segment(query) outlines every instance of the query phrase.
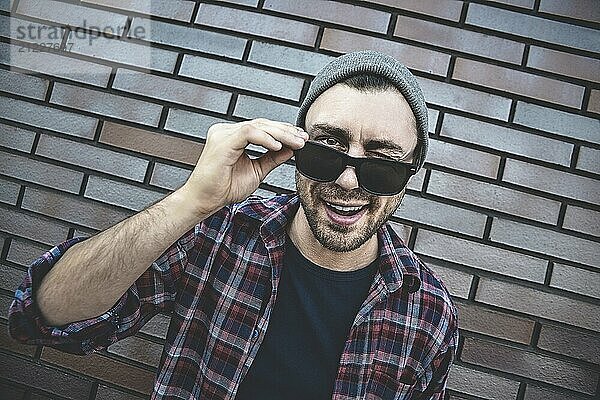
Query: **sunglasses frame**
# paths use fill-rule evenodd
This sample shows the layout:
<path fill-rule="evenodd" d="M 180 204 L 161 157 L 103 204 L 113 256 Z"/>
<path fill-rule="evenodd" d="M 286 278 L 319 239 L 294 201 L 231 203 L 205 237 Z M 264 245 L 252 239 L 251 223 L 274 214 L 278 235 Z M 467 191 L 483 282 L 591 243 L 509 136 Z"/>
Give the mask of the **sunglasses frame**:
<path fill-rule="evenodd" d="M 319 182 L 334 182 L 348 166 L 354 167 L 359 187 L 371 194 L 381 196 L 391 196 L 400 193 L 406 186 L 410 177 L 416 174 L 418 169 L 418 160 L 416 160 L 411 163 L 404 162 L 380 158 L 358 157 L 351 156 L 346 153 L 321 143 L 313 141 L 307 141 L 304 145 L 313 145 L 333 153 L 342 158 L 344 164 L 344 168 L 337 177 L 331 180 L 316 178 L 308 175 L 298 167 L 298 163 L 296 161 L 296 168 L 302 175 L 312 180 Z M 400 190 L 392 192 L 379 192 L 368 189 L 361 183 L 360 176 L 360 170 L 364 162 L 374 162 L 384 164 L 389 164 L 395 166 L 400 166 L 406 169 L 407 173 L 407 181 Z M 304 148 L 294 151 L 297 159 L 297 153 L 306 149 Z M 418 149 L 415 149 L 415 153 L 419 154 Z"/>

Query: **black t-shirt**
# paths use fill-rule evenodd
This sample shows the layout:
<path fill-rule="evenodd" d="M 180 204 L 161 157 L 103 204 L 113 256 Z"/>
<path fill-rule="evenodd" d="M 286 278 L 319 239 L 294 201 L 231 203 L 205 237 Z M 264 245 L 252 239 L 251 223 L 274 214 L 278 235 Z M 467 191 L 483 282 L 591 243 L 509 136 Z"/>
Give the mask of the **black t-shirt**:
<path fill-rule="evenodd" d="M 331 399 L 334 381 L 337 374 L 340 357 L 351 326 L 363 302 L 366 298 L 377 269 L 377 260 L 364 268 L 348 272 L 340 272 L 323 268 L 306 259 L 287 237 L 284 260 L 277 297 L 264 341 L 238 391 L 236 400 L 301 399 Z"/>

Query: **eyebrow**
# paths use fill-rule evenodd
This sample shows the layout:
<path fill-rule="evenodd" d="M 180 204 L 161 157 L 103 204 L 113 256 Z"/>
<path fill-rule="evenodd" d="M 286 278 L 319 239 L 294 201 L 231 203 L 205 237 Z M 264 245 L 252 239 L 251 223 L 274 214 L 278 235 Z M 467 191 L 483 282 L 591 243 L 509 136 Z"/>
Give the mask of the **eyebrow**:
<path fill-rule="evenodd" d="M 348 129 L 326 123 L 321 123 L 311 126 L 312 130 L 317 131 L 321 133 L 326 133 L 348 142 L 350 141 L 351 134 Z"/>
<path fill-rule="evenodd" d="M 398 155 L 404 155 L 406 152 L 404 148 L 398 144 L 388 139 L 372 139 L 365 146 L 365 150 L 387 150 L 397 154 Z M 312 125 L 312 130 L 322 133 L 326 133 L 349 142 L 350 141 L 351 133 L 348 129 L 326 123 Z"/>

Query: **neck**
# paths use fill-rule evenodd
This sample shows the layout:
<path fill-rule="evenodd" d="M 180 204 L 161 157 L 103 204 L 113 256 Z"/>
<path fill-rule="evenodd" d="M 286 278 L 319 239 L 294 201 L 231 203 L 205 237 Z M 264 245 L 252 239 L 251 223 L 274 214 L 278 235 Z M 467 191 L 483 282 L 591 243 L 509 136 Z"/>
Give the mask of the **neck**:
<path fill-rule="evenodd" d="M 324 268 L 340 271 L 353 271 L 365 267 L 374 261 L 378 255 L 378 244 L 377 235 L 373 235 L 369 240 L 358 248 L 354 250 L 346 252 L 337 252 L 323 247 L 313 234 L 305 215 L 302 206 L 300 206 L 290 225 L 288 225 L 288 235 L 301 254 L 312 262 Z"/>

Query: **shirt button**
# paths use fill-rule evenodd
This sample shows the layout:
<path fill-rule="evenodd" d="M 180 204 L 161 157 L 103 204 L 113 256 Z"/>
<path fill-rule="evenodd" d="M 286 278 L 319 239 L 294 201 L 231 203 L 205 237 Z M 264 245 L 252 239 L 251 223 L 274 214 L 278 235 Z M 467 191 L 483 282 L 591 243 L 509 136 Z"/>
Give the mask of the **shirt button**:
<path fill-rule="evenodd" d="M 252 335 L 254 340 L 256 340 L 258 338 L 259 334 L 259 332 L 257 328 L 256 330 L 254 330 Z"/>

